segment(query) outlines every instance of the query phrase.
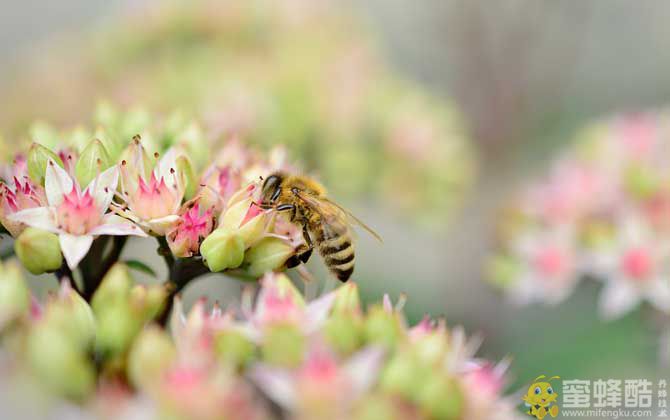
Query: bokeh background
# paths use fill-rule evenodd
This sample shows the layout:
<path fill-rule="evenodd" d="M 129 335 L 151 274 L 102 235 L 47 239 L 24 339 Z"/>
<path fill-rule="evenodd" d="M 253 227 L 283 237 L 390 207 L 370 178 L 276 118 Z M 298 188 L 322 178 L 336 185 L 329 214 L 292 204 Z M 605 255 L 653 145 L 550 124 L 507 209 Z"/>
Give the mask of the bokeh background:
<path fill-rule="evenodd" d="M 381 246 L 362 234 L 360 239 L 357 278 L 365 297 L 406 292 L 409 298 L 406 308 L 414 322 L 425 313 L 444 314 L 450 324 L 461 324 L 485 337 L 482 354 L 491 359 L 513 356 L 511 391 L 540 374 L 559 375 L 565 378 L 618 378 L 667 376 L 667 370 L 659 369 L 659 336 L 644 307 L 616 321 L 605 324 L 598 319 L 595 307 L 597 290 L 593 284 L 583 284 L 567 303 L 555 307 L 535 306 L 520 308 L 511 305 L 485 281 L 486 263 L 494 245 L 496 219 L 503 204 L 525 181 L 543 172 L 554 155 L 568 144 L 575 131 L 590 119 L 607 114 L 667 105 L 670 92 L 670 3 L 660 0 L 641 3 L 616 0 L 541 2 L 526 0 L 499 2 L 463 0 L 427 0 L 420 3 L 407 0 L 370 0 L 341 3 L 341 9 L 364 23 L 381 56 L 395 72 L 458 110 L 472 150 L 470 178 L 456 189 L 436 190 L 430 194 L 458 195 L 457 204 L 424 220 L 414 208 L 399 210 L 387 201 L 337 189 L 335 178 L 328 178 L 336 198 L 378 230 L 385 240 Z M 68 64 L 57 60 L 88 54 L 85 39 L 99 28 L 107 28 L 150 3 L 127 0 L 43 2 L 29 0 L 4 3 L 0 15 L 0 98 L 15 98 L 22 93 L 21 81 L 29 74 L 34 85 L 15 106 L 13 101 L 0 100 L 0 116 L 14 115 L 21 107 L 34 110 L 32 117 L 52 120 L 48 112 L 50 75 Z M 217 275 L 189 287 L 188 299 L 204 294 L 236 294 L 240 286 Z M 77 90 L 75 82 L 59 93 L 65 97 L 86 94 L 90 103 L 100 99 L 100 94 Z M 0 131 L 6 134 L 18 129 L 2 117 Z M 128 252 L 142 252 L 150 244 L 139 241 Z M 382 195 L 409 194 L 406 190 L 388 188 Z M 62 55 L 53 53 L 57 45 L 66 45 Z M 32 281 L 36 286 L 53 281 L 37 278 Z M 319 264 L 311 264 L 314 273 L 323 274 Z M 418 207 L 431 207 L 432 203 L 420 200 Z M 35 60 L 48 55 L 50 62 Z M 36 61 L 42 66 L 34 72 Z"/>

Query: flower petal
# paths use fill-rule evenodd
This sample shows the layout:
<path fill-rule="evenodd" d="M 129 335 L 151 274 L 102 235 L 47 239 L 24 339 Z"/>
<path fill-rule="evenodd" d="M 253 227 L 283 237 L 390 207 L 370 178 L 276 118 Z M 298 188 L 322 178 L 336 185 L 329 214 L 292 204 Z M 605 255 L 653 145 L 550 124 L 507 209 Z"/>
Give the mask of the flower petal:
<path fill-rule="evenodd" d="M 265 392 L 268 397 L 282 407 L 289 410 L 295 406 L 297 397 L 294 382 L 292 376 L 288 371 L 259 364 L 251 370 L 250 377 L 255 384 Z"/>
<path fill-rule="evenodd" d="M 45 177 L 45 190 L 48 204 L 53 207 L 55 207 L 61 204 L 63 200 L 63 196 L 71 192 L 74 186 L 74 182 L 68 173 L 56 163 L 52 160 L 48 161 Z"/>
<path fill-rule="evenodd" d="M 309 303 L 306 308 L 306 322 L 305 329 L 308 334 L 315 331 L 321 325 L 325 322 L 335 301 L 336 296 L 336 292 L 331 292 Z"/>
<path fill-rule="evenodd" d="M 169 215 L 167 216 L 150 220 L 146 222 L 152 232 L 148 233 L 153 233 L 161 236 L 165 235 L 167 231 L 174 227 L 179 220 L 179 216 L 175 215 Z"/>
<path fill-rule="evenodd" d="M 89 183 L 86 189 L 94 198 L 96 204 L 101 210 L 103 214 L 107 211 L 111 202 L 118 184 L 119 176 L 118 166 L 114 165 L 101 173 Z"/>
<path fill-rule="evenodd" d="M 617 280 L 613 279 L 606 285 L 601 293 L 599 301 L 599 309 L 602 317 L 608 320 L 612 320 L 621 316 L 633 309 L 640 300 L 639 292 L 625 280 Z"/>
<path fill-rule="evenodd" d="M 136 225 L 130 221 L 115 214 L 107 214 L 103 219 L 103 223 L 90 231 L 89 234 L 94 236 L 103 235 L 111 235 L 118 236 L 133 235 L 145 237 L 148 235 Z"/>
<path fill-rule="evenodd" d="M 79 236 L 63 233 L 59 234 L 59 240 L 62 252 L 70 269 L 76 268 L 78 264 L 85 256 L 89 250 L 93 241 L 93 235 L 87 235 Z"/>
<path fill-rule="evenodd" d="M 351 382 L 351 393 L 350 398 L 355 399 L 359 397 L 372 387 L 382 365 L 384 354 L 384 350 L 376 347 L 369 347 L 358 352 L 349 359 L 344 366 L 344 370 L 346 371 Z"/>
<path fill-rule="evenodd" d="M 36 207 L 34 208 L 26 209 L 15 213 L 8 216 L 9 220 L 26 224 L 26 225 L 41 229 L 58 234 L 59 231 L 54 218 L 51 208 L 47 207 Z"/>

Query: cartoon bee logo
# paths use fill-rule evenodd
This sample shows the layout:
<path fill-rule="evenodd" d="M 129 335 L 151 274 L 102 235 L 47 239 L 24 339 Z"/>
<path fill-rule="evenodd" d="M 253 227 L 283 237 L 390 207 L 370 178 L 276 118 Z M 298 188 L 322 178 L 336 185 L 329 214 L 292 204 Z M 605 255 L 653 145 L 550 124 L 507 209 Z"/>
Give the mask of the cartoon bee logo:
<path fill-rule="evenodd" d="M 542 420 L 548 415 L 554 418 L 559 414 L 559 408 L 556 402 L 558 395 L 551 386 L 550 382 L 555 379 L 560 379 L 560 376 L 554 376 L 544 381 L 539 381 L 547 377 L 544 375 L 539 375 L 529 387 L 527 393 L 522 398 L 525 404 L 528 409 L 527 413 L 537 419 Z"/>

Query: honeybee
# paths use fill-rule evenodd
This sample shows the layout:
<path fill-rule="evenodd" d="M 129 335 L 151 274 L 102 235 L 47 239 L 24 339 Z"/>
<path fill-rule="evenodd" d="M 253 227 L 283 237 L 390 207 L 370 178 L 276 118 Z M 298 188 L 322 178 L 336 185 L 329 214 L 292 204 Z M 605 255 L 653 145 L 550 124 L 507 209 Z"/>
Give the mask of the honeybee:
<path fill-rule="evenodd" d="M 329 270 L 343 283 L 350 279 L 354 269 L 354 261 L 355 257 L 352 233 L 352 224 L 359 225 L 381 242 L 381 237 L 377 233 L 346 210 L 328 198 L 324 187 L 316 181 L 306 176 L 294 175 L 283 172 L 275 172 L 267 177 L 262 183 L 260 207 L 267 209 L 274 209 L 281 212 L 289 212 L 289 221 L 301 227 L 305 243 L 297 250 L 296 254 L 286 264 L 289 268 L 308 261 L 315 245 Z"/>

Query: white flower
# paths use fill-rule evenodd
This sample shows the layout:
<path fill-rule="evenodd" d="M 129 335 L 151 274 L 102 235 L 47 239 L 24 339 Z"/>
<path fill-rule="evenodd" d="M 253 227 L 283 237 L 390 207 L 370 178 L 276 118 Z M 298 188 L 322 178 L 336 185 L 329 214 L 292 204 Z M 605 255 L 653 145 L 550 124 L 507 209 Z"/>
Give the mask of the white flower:
<path fill-rule="evenodd" d="M 46 167 L 45 182 L 46 205 L 20 211 L 9 216 L 11 220 L 58 234 L 61 249 L 69 267 L 74 270 L 87 253 L 95 237 L 101 235 L 131 235 L 146 236 L 138 227 L 129 221 L 107 211 L 111 203 L 119 178 L 118 168 L 114 166 L 101 173 L 82 191 L 77 181 L 51 159 Z"/>
<path fill-rule="evenodd" d="M 602 316 L 607 319 L 613 319 L 621 316 L 633 309 L 642 301 L 646 300 L 659 310 L 670 313 L 670 273 L 666 267 L 670 254 L 670 243 L 661 240 L 654 235 L 646 224 L 629 216 L 623 226 L 616 244 L 605 254 L 598 257 L 598 266 L 596 272 L 605 283 L 599 302 L 599 309 Z"/>

